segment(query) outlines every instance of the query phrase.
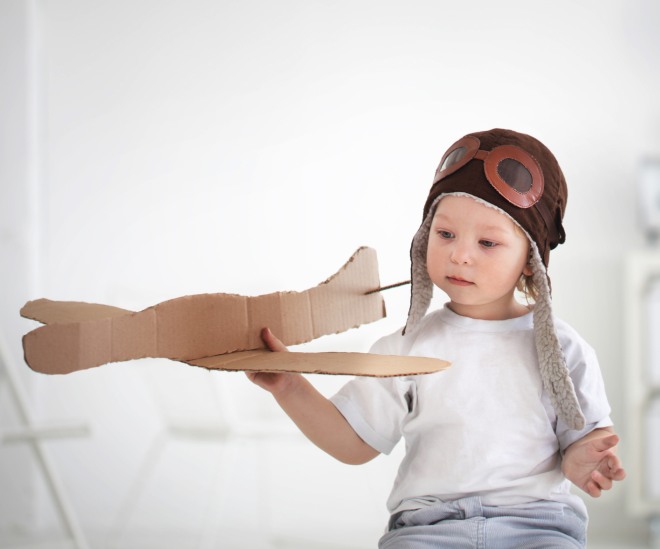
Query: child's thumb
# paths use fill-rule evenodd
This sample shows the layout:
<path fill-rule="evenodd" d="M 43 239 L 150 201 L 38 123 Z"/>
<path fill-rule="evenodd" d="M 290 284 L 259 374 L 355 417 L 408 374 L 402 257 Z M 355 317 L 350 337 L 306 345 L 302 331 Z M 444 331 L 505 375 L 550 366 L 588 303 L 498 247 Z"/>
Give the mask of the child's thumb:
<path fill-rule="evenodd" d="M 594 447 L 599 451 L 605 451 L 610 449 L 616 446 L 619 441 L 619 437 L 615 434 L 610 434 L 612 435 L 605 436 L 597 439 L 594 443 Z"/>

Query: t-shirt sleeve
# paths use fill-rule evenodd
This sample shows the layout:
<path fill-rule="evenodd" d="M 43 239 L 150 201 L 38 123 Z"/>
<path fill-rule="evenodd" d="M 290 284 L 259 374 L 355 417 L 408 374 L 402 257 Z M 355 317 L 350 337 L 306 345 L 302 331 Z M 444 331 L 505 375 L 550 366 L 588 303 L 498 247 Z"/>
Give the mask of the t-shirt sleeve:
<path fill-rule="evenodd" d="M 368 444 L 381 453 L 389 454 L 401 438 L 403 425 L 412 405 L 415 385 L 414 379 L 407 377 L 393 377 L 383 378 L 361 377 L 348 382 L 330 399 L 360 437 Z M 375 343 L 370 352 L 377 354 L 400 354 L 387 336 Z"/>
<path fill-rule="evenodd" d="M 556 432 L 562 452 L 571 444 L 597 428 L 613 426 L 610 416 L 611 410 L 607 397 L 604 383 L 595 351 L 569 326 L 559 321 L 557 325 L 557 330 L 563 349 L 566 361 L 579 403 L 586 420 L 584 430 L 571 430 L 562 420 L 558 418 Z"/>

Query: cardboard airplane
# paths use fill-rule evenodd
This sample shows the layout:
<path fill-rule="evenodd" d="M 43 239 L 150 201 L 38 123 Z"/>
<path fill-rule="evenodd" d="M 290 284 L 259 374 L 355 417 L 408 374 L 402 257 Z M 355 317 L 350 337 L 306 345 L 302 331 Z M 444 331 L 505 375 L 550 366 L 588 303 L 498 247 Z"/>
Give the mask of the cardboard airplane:
<path fill-rule="evenodd" d="M 149 357 L 166 358 L 209 369 L 265 371 L 381 376 L 427 374 L 447 368 L 450 363 L 438 359 L 379 355 L 363 353 L 279 353 L 266 350 L 260 336 L 261 328 L 268 326 L 287 346 L 307 342 L 322 336 L 341 332 L 385 317 L 385 309 L 380 290 L 376 252 L 372 249 L 364 247 L 359 249 L 337 273 L 321 284 L 303 292 L 279 292 L 253 297 L 221 293 L 186 296 L 166 301 L 138 312 L 100 304 L 54 301 L 43 299 L 28 302 L 21 310 L 21 316 L 46 324 L 23 336 L 24 360 L 34 371 L 50 374 L 65 374 L 110 363 Z"/>

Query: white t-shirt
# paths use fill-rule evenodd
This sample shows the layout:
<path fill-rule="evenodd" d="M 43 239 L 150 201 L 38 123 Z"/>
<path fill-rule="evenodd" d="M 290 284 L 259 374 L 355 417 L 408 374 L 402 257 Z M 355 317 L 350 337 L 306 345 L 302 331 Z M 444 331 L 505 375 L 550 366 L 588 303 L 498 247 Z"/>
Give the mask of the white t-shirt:
<path fill-rule="evenodd" d="M 389 453 L 401 438 L 405 438 L 406 452 L 388 501 L 390 513 L 422 507 L 433 500 L 451 500 L 474 495 L 481 496 L 484 505 L 517 505 L 539 500 L 567 502 L 586 515 L 586 510 L 580 498 L 570 493 L 570 483 L 561 472 L 561 450 L 595 428 L 612 425 L 602 377 L 594 351 L 574 330 L 562 321 L 555 319 L 557 332 L 587 425 L 583 431 L 571 431 L 558 419 L 542 386 L 536 354 L 531 313 L 521 317 L 502 321 L 477 320 L 458 315 L 446 307 L 426 316 L 415 330 L 402 336 L 400 331 L 380 339 L 371 349 L 372 353 L 436 357 L 451 361 L 451 368 L 429 375 L 382 378 L 357 378 L 349 382 L 331 399 L 361 438 L 381 453 Z"/>

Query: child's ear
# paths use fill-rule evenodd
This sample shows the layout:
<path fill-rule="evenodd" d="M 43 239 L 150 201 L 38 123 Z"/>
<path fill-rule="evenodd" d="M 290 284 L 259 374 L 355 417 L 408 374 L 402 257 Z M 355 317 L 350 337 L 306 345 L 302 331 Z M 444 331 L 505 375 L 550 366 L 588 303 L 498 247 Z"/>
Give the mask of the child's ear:
<path fill-rule="evenodd" d="M 526 264 L 523 270 L 523 275 L 527 276 L 531 276 L 533 273 L 531 265 L 529 264 L 530 263 Z"/>

